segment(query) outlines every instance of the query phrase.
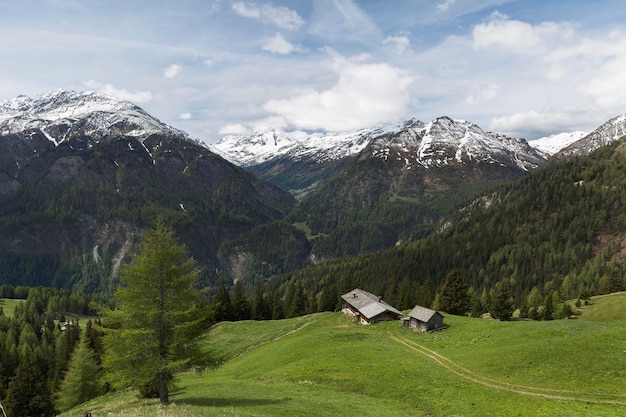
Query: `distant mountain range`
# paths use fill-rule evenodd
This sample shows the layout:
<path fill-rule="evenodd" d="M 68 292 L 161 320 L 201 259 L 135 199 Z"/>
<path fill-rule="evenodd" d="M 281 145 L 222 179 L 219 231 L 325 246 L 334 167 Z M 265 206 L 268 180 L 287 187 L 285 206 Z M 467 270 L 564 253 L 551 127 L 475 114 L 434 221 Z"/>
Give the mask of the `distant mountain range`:
<path fill-rule="evenodd" d="M 368 145 L 375 145 L 379 157 L 384 158 L 391 148 L 404 149 L 409 157 L 407 164 L 417 163 L 425 167 L 446 165 L 455 160 L 460 163 L 464 158 L 470 160 L 495 162 L 502 156 L 524 169 L 535 166 L 546 158 L 539 154 L 522 139 L 516 139 L 485 131 L 476 125 L 463 120 L 441 117 L 427 123 L 412 119 L 394 124 L 340 133 L 324 133 L 286 132 L 275 130 L 260 131 L 248 136 L 227 136 L 217 143 L 210 146 L 210 149 L 236 164 L 245 167 L 263 164 L 275 159 L 287 157 L 294 161 L 306 159 L 311 159 L 318 163 L 346 158 L 358 154 Z"/>
<path fill-rule="evenodd" d="M 295 161 L 307 159 L 320 163 L 338 160 L 358 154 L 369 145 L 379 141 L 379 156 L 384 157 L 390 147 L 403 148 L 409 152 L 410 159 L 406 163 L 416 162 L 424 166 L 440 166 L 464 155 L 469 159 L 499 161 L 499 155 L 508 154 L 514 160 L 526 169 L 542 164 L 542 160 L 558 154 L 559 158 L 587 153 L 613 142 L 626 133 L 626 114 L 610 119 L 591 133 L 580 131 L 558 133 L 528 142 L 524 140 L 486 131 L 469 122 L 444 116 L 427 123 L 413 119 L 393 124 L 339 133 L 317 133 L 309 134 L 300 131 L 286 132 L 273 129 L 256 132 L 250 135 L 226 136 L 216 143 L 209 146 L 211 150 L 238 165 L 246 168 L 266 165 L 272 161 L 288 159 Z M 384 143 L 386 137 L 394 137 L 394 142 Z M 527 145 L 540 153 L 530 150 Z M 445 154 L 444 158 L 437 157 Z"/>
<path fill-rule="evenodd" d="M 253 282 L 324 260 L 380 250 L 427 236 L 437 229 L 450 212 L 470 204 L 476 196 L 494 186 L 513 182 L 558 161 L 586 154 L 618 139 L 626 130 L 626 116 L 615 117 L 588 135 L 578 132 L 532 142 L 489 132 L 467 121 L 442 116 L 427 123 L 412 119 L 400 123 L 338 134 L 266 131 L 247 136 L 230 136 L 208 147 L 184 132 L 163 123 L 131 103 L 94 93 L 80 93 L 60 90 L 35 97 L 22 96 L 0 103 L 0 281 L 8 283 L 70 287 L 91 292 L 110 293 L 119 265 L 124 262 L 142 228 L 152 225 L 159 216 L 172 226 L 205 271 L 203 282 L 205 286 L 223 279 Z"/>
<path fill-rule="evenodd" d="M 476 125 L 463 120 L 454 120 L 447 117 L 441 117 L 427 123 L 413 119 L 390 125 L 335 134 L 307 134 L 303 132 L 285 132 L 274 130 L 263 131 L 247 136 L 227 136 L 217 143 L 210 146 L 211 150 L 262 178 L 275 183 L 296 193 L 331 177 L 343 169 L 350 158 L 369 156 L 386 160 L 390 158 L 403 162 L 404 169 L 481 164 L 495 164 L 509 167 L 514 170 L 528 171 L 546 163 L 547 155 L 530 146 L 526 141 L 484 131 Z"/>

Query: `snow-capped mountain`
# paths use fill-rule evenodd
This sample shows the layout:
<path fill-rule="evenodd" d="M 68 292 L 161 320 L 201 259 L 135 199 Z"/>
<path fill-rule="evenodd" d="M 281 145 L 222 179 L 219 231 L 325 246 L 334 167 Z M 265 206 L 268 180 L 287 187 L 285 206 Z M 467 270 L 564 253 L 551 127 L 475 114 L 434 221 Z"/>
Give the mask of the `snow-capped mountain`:
<path fill-rule="evenodd" d="M 485 131 L 475 124 L 459 119 L 452 119 L 448 117 L 440 117 L 426 124 L 418 123 L 406 127 L 398 132 L 385 134 L 374 139 L 372 145 L 373 155 L 387 158 L 393 148 L 399 153 L 396 157 L 404 157 L 406 165 L 410 165 L 414 162 L 426 168 L 446 166 L 454 164 L 483 163 L 490 163 L 515 167 L 526 171 L 537 167 L 545 162 L 545 156 L 533 148 L 523 139 L 511 138 L 503 135 Z"/>
<path fill-rule="evenodd" d="M 545 155 L 530 147 L 526 141 L 484 131 L 476 125 L 463 120 L 440 117 L 428 123 L 424 123 L 413 119 L 399 123 L 343 133 L 307 134 L 303 132 L 284 132 L 273 130 L 258 132 L 249 136 L 227 136 L 209 148 L 234 163 L 246 167 L 262 164 L 275 159 L 287 157 L 295 162 L 309 157 L 319 162 L 339 159 L 358 154 L 371 145 L 371 156 L 388 159 L 391 153 L 401 153 L 394 158 L 403 158 L 407 164 L 416 163 L 426 168 L 447 165 L 453 163 L 486 162 L 512 165 L 524 170 L 535 168 L 545 161 Z"/>
<path fill-rule="evenodd" d="M 558 152 L 556 155 L 559 158 L 567 158 L 579 155 L 585 155 L 603 146 L 610 144 L 626 135 L 626 114 L 615 117 L 609 120 L 589 134 Z"/>
<path fill-rule="evenodd" d="M 189 139 L 188 135 L 161 122 L 133 104 L 95 93 L 57 91 L 35 97 L 21 97 L 0 103 L 0 254 L 10 253 L 16 264 L 28 266 L 28 274 L 0 267 L 0 282 L 18 285 L 75 287 L 85 291 L 107 292 L 112 288 L 110 280 L 134 245 L 139 231 L 160 217 L 169 219 L 167 224 L 181 231 L 180 238 L 200 265 L 211 266 L 209 274 L 220 264 L 217 254 L 222 244 L 237 238 L 256 226 L 282 219 L 293 207 L 295 200 L 290 194 L 242 170 Z M 77 280 L 73 267 L 90 258 L 111 266 Z"/>
<path fill-rule="evenodd" d="M 21 96 L 0 103 L 0 136 L 40 131 L 52 142 L 57 145 L 78 135 L 89 138 L 97 142 L 105 138 L 123 135 L 136 137 L 142 139 L 152 134 L 169 134 L 189 138 L 186 133 L 161 122 L 132 103 L 93 92 L 80 92 L 57 90 L 35 97 Z"/>
<path fill-rule="evenodd" d="M 228 135 L 217 143 L 209 146 L 212 151 L 237 165 L 245 167 L 259 165 L 276 158 L 286 156 L 295 161 L 311 158 L 318 162 L 341 159 L 359 153 L 370 143 L 372 139 L 388 132 L 398 131 L 404 127 L 416 123 L 421 123 L 414 120 L 410 120 L 401 124 L 374 127 L 340 133 L 316 133 L 310 134 L 300 131 L 286 132 L 274 129 L 256 132 L 250 135 L 238 136 Z"/>
<path fill-rule="evenodd" d="M 575 142 L 581 139 L 588 134 L 588 132 L 582 131 L 574 131 L 572 132 L 566 132 L 555 134 L 530 141 L 529 140 L 529 145 L 549 155 L 553 155 Z"/>

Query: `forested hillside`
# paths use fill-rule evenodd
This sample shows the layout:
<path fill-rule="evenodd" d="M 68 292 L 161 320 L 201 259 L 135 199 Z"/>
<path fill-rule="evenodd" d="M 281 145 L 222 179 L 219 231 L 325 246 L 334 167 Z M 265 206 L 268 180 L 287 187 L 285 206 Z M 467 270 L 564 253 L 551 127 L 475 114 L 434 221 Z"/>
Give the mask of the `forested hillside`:
<path fill-rule="evenodd" d="M 539 169 L 526 178 L 488 191 L 450 217 L 436 234 L 419 241 L 377 253 L 324 263 L 285 275 L 274 283 L 275 287 L 301 281 L 310 292 L 319 293 L 323 287 L 338 294 L 353 287 L 360 287 L 384 296 L 388 302 L 399 302 L 398 308 L 405 308 L 418 301 L 427 305 L 434 301 L 435 289 L 452 270 L 459 269 L 476 302 L 487 303 L 497 283 L 504 280 L 508 283 L 517 306 L 536 306 L 542 304 L 546 295 L 569 300 L 583 293 L 596 294 L 624 289 L 626 231 L 626 138 L 586 156 Z"/>
<path fill-rule="evenodd" d="M 58 90 L 35 97 L 22 96 L 0 103 L 0 266 L 0 282 L 20 285 L 70 288 L 92 293 L 112 295 L 119 266 L 125 262 L 142 230 L 153 225 L 160 218 L 173 228 L 203 269 L 202 286 L 215 284 L 220 270 L 217 254 L 223 243 L 236 239 L 259 225 L 282 219 L 295 203 L 294 197 L 279 188 L 257 178 L 213 153 L 186 133 L 165 124 L 131 103 L 96 93 Z"/>

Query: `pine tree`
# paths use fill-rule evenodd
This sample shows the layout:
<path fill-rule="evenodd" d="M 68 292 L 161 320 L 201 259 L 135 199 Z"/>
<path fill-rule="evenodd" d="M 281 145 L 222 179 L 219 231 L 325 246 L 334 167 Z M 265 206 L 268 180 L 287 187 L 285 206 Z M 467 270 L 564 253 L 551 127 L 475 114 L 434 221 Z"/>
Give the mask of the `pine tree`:
<path fill-rule="evenodd" d="M 233 289 L 232 306 L 233 316 L 233 320 L 238 321 L 243 320 L 247 320 L 251 318 L 251 311 L 249 303 L 245 295 L 243 287 L 240 279 L 235 285 Z"/>
<path fill-rule="evenodd" d="M 223 280 L 214 299 L 212 305 L 213 303 L 214 318 L 216 322 L 229 321 L 233 319 L 233 307 L 229 292 L 225 284 Z"/>
<path fill-rule="evenodd" d="M 155 227 L 144 232 L 138 253 L 132 255 L 133 262 L 119 269 L 121 286 L 114 292 L 118 305 L 117 309 L 106 309 L 102 310 L 105 353 L 102 364 L 106 371 L 105 378 L 114 388 L 132 386 L 139 389 L 141 395 L 157 394 L 162 404 L 169 404 L 169 389 L 177 373 L 194 365 L 207 365 L 199 363 L 205 356 L 199 352 L 198 338 L 201 333 L 201 311 L 197 303 L 200 294 L 194 287 L 200 272 L 192 258 L 185 259 L 185 247 L 177 242 L 172 230 L 159 221 Z"/>
<path fill-rule="evenodd" d="M 306 314 L 306 296 L 301 282 L 297 282 L 294 287 L 295 287 L 294 292 L 290 305 L 286 306 L 288 312 L 288 317 L 297 317 Z"/>
<path fill-rule="evenodd" d="M 468 287 L 465 283 L 459 270 L 453 270 L 448 275 L 438 291 L 436 301 L 437 305 L 436 308 L 451 314 L 462 315 L 466 313 L 470 308 L 470 297 L 468 293 Z"/>
<path fill-rule="evenodd" d="M 8 388 L 7 399 L 5 403 L 7 414 L 12 417 L 29 416 L 55 416 L 55 411 L 54 406 L 46 378 L 39 367 L 36 356 L 29 346 L 25 345 L 20 354 L 20 361 L 15 374 L 11 379 Z"/>
<path fill-rule="evenodd" d="M 89 346 L 89 340 L 85 332 L 78 345 L 72 354 L 68 367 L 58 393 L 56 403 L 61 411 L 66 411 L 101 394 L 103 390 L 100 380 L 100 368 L 97 362 L 94 352 Z"/>
<path fill-rule="evenodd" d="M 542 320 L 553 320 L 554 318 L 554 307 L 553 300 L 551 295 L 549 295 L 545 297 L 544 306 L 541 316 Z"/>
<path fill-rule="evenodd" d="M 512 296 L 508 282 L 508 280 L 504 279 L 496 284 L 496 285 L 490 308 L 490 312 L 493 318 L 503 321 L 509 321 L 511 318 L 514 311 L 514 308 Z"/>

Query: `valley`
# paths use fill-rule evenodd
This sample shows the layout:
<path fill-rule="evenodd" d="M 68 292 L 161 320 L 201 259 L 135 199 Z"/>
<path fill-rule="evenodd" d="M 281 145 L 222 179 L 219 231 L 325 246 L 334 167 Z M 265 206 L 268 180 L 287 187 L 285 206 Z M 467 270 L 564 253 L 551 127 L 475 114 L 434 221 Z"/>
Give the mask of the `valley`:
<path fill-rule="evenodd" d="M 65 334 L 54 322 L 73 309 L 95 313 L 93 300 L 99 300 L 100 312 L 120 286 L 119 271 L 130 265 L 146 231 L 157 223 L 183 243 L 179 252 L 193 257 L 199 268 L 193 296 L 199 306 L 196 325 L 209 330 L 202 340 L 207 358 L 222 357 L 222 367 L 202 373 L 182 373 L 167 410 L 150 400 L 135 400 L 135 391 L 112 391 L 69 412 L 120 415 L 335 415 L 345 413 L 364 415 L 613 415 L 624 404 L 624 316 L 626 208 L 626 117 L 616 116 L 582 139 L 560 138 L 564 150 L 537 151 L 524 140 L 486 131 L 469 122 L 444 116 L 425 123 L 414 120 L 337 135 L 282 134 L 276 131 L 226 140 L 248 160 L 239 167 L 182 132 L 164 124 L 132 104 L 97 94 L 58 91 L 35 97 L 22 97 L 0 104 L 0 278 L 7 292 L 19 291 L 28 301 L 0 320 L 8 340 L 0 351 L 7 359 L 2 388 L 16 410 L 16 377 L 38 360 L 29 377 L 41 385 L 42 398 L 50 403 L 68 369 L 71 350 L 79 342 L 79 328 Z M 404 311 L 417 304 L 443 311 L 448 329 L 421 335 L 401 328 L 397 322 L 365 327 L 356 325 L 341 314 L 339 295 L 356 287 L 368 290 Z M 455 276 L 460 317 L 446 313 L 444 287 Z M 97 358 L 106 358 L 99 331 L 89 324 L 87 332 Z M 150 381 L 141 387 L 143 396 L 155 390 Z"/>

